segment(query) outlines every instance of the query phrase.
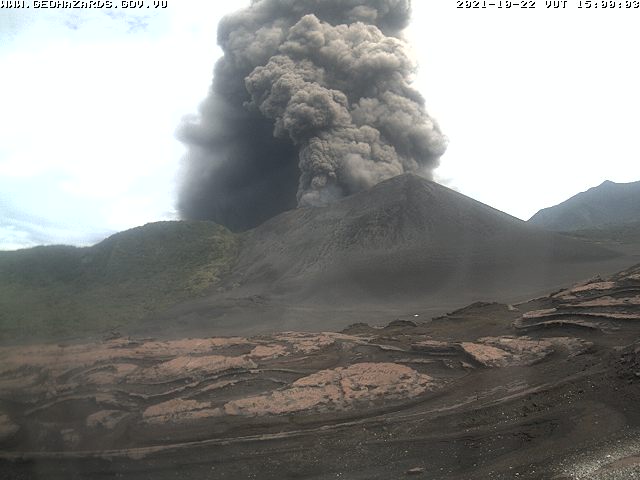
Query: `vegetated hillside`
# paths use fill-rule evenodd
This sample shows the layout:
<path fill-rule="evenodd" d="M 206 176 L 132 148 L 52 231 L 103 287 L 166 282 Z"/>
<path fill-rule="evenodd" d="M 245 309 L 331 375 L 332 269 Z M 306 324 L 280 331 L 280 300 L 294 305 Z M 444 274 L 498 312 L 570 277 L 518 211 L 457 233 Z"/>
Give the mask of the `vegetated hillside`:
<path fill-rule="evenodd" d="M 246 234 L 246 243 L 234 273 L 238 282 L 246 286 L 256 285 L 252 293 L 285 294 L 296 291 L 307 297 L 323 298 L 326 291 L 333 291 L 332 297 L 358 295 L 378 300 L 401 296 L 422 296 L 440 291 L 492 291 L 497 285 L 512 286 L 514 279 L 523 282 L 539 282 L 541 287 L 557 272 L 567 271 L 566 264 L 592 261 L 615 257 L 615 253 L 594 245 L 542 230 L 438 184 L 412 174 L 406 174 L 383 182 L 368 190 L 321 208 L 302 208 L 281 214 Z"/>
<path fill-rule="evenodd" d="M 237 255 L 237 237 L 223 227 L 209 222 L 158 222 L 118 233 L 91 247 L 48 246 L 0 253 L 0 338 L 29 335 L 39 336 L 80 334 L 102 332 L 120 325 L 133 323 L 151 313 L 167 307 L 178 301 L 199 295 L 216 285 L 220 277 L 230 269 Z"/>
<path fill-rule="evenodd" d="M 617 183 L 606 181 L 600 185 L 578 194 L 555 206 L 543 209 L 538 212 L 528 220 L 528 223 L 550 230 L 559 231 L 571 231 L 597 228 L 609 225 L 616 225 L 634 222 L 640 222 L 640 181 L 629 183 Z"/>

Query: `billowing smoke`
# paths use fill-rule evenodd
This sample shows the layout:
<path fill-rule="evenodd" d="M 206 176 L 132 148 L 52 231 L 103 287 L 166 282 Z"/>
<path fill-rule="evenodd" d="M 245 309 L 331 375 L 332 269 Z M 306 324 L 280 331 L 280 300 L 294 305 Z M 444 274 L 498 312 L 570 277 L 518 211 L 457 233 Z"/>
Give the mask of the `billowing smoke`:
<path fill-rule="evenodd" d="M 185 175 L 180 193 L 179 208 L 184 218 L 213 220 L 236 230 L 250 228 L 278 213 L 298 206 L 323 204 L 369 187 L 385 179 L 410 171 L 429 176 L 446 148 L 446 142 L 435 121 L 426 114 L 423 97 L 409 84 L 416 67 L 399 35 L 409 22 L 410 0 L 253 0 L 250 7 L 223 18 L 218 28 L 218 41 L 225 55 L 216 63 L 210 95 L 202 104 L 199 117 L 185 120 L 178 134 L 188 146 Z"/>

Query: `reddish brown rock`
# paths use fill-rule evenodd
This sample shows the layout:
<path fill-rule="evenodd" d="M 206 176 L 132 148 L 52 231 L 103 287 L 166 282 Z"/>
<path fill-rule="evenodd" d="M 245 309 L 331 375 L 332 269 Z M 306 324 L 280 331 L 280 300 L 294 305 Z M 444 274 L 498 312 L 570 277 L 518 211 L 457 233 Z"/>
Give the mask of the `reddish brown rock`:
<path fill-rule="evenodd" d="M 288 355 L 289 353 L 286 348 L 286 347 L 280 344 L 268 344 L 264 345 L 258 345 L 249 353 L 249 357 L 253 358 L 262 359 L 269 359 Z"/>
<path fill-rule="evenodd" d="M 432 378 L 403 365 L 392 363 L 358 363 L 350 366 L 321 371 L 295 381 L 291 387 L 278 391 L 228 402 L 224 407 L 225 414 L 234 415 L 274 415 L 305 411 L 333 409 L 344 410 L 352 407 L 355 402 L 365 402 L 399 400 L 416 397 L 433 387 L 435 383 Z"/>
<path fill-rule="evenodd" d="M 200 418 L 206 418 L 220 415 L 221 411 L 217 408 L 212 408 L 210 402 L 201 402 L 194 400 L 188 400 L 177 398 L 154 405 L 146 409 L 143 413 L 143 420 L 147 423 L 154 424 L 179 423 Z"/>
<path fill-rule="evenodd" d="M 233 369 L 251 369 L 257 366 L 252 360 L 244 356 L 237 357 L 214 355 L 212 356 L 181 356 L 152 367 L 137 371 L 130 379 L 142 383 L 149 383 L 170 381 L 171 379 L 206 375 L 211 375 Z"/>
<path fill-rule="evenodd" d="M 515 337 L 505 336 L 503 337 L 485 337 L 478 339 L 477 343 L 469 342 L 462 342 L 461 346 L 465 352 L 471 356 L 474 360 L 483 365 L 489 367 L 527 366 L 541 360 L 554 351 L 552 345 L 547 339 L 539 340 L 534 340 L 528 337 Z"/>

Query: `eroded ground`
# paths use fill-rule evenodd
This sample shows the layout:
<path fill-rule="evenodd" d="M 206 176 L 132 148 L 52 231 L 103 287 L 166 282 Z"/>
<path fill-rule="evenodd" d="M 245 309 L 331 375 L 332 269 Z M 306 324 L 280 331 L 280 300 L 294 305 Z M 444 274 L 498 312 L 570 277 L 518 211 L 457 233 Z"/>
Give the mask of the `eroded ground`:
<path fill-rule="evenodd" d="M 554 478 L 559 479 L 638 478 L 640 470 L 640 266 L 605 279 L 598 278 L 517 306 L 479 303 L 427 322 L 395 321 L 383 328 L 357 324 L 340 333 L 289 332 L 259 337 L 193 338 L 169 341 L 121 338 L 88 344 L 56 345 L 48 344 L 0 348 L 0 473 L 2 478 L 260 478 L 312 478 L 387 479 L 408 476 L 433 479 L 476 478 Z"/>

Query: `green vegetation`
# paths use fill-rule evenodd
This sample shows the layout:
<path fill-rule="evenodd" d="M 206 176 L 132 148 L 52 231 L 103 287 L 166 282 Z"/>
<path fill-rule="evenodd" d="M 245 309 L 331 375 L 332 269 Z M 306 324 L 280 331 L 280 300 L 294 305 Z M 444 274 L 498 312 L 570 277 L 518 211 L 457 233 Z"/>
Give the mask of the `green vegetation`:
<path fill-rule="evenodd" d="M 0 338 L 62 336 L 105 332 L 122 325 L 131 325 L 154 312 L 160 311 L 182 300 L 198 296 L 216 286 L 233 265 L 238 251 L 237 237 L 223 227 L 209 222 L 157 222 L 116 234 L 94 246 L 83 248 L 64 246 L 37 247 L 13 252 L 0 252 Z"/>

